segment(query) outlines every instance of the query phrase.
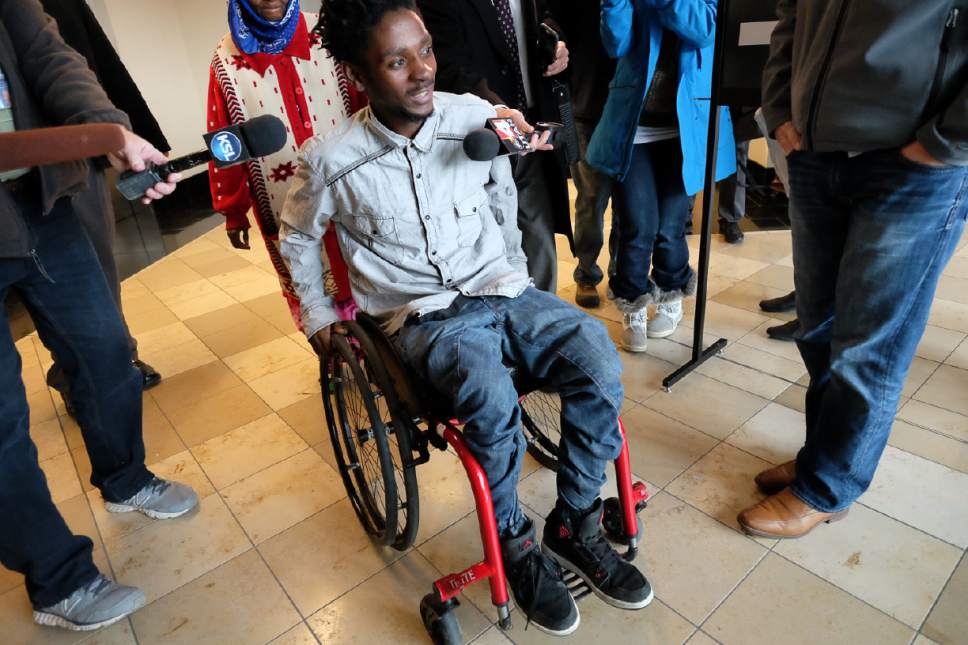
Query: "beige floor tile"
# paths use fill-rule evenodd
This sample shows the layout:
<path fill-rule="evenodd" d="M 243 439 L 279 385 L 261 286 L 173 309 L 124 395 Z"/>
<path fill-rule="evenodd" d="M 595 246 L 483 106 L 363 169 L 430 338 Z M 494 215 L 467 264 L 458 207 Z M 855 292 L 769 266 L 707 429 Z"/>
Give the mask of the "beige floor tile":
<path fill-rule="evenodd" d="M 713 253 L 710 262 L 710 271 L 719 275 L 725 276 L 739 280 L 744 280 L 769 266 L 768 263 L 723 253 Z"/>
<path fill-rule="evenodd" d="M 300 623 L 282 635 L 272 641 L 269 645 L 318 645 L 318 642 L 309 627 L 304 623 Z"/>
<path fill-rule="evenodd" d="M 661 493 L 650 501 L 647 513 L 646 543 L 637 562 L 646 574 L 659 598 L 691 622 L 699 624 L 709 615 L 766 553 L 766 549 L 714 520 L 687 504 L 666 493 Z"/>
<path fill-rule="evenodd" d="M 511 645 L 512 641 L 510 641 L 501 629 L 495 625 L 489 629 L 476 639 L 473 641 L 474 645 Z"/>
<path fill-rule="evenodd" d="M 794 290 L 794 273 L 792 267 L 775 264 L 774 264 L 750 276 L 747 280 L 749 282 L 766 286 L 783 291 L 785 294 Z"/>
<path fill-rule="evenodd" d="M 314 445 L 324 442 L 329 444 L 330 438 L 328 431 L 321 397 L 311 396 L 278 411 L 279 416 L 309 444 Z"/>
<path fill-rule="evenodd" d="M 775 318 L 771 318 L 738 340 L 745 345 L 752 347 L 773 355 L 792 361 L 802 363 L 802 359 L 795 343 L 774 340 L 767 336 L 766 328 L 784 323 L 783 321 Z"/>
<path fill-rule="evenodd" d="M 823 526 L 801 539 L 781 541 L 775 551 L 915 629 L 921 624 L 961 557 L 961 550 L 862 505 L 855 505 L 845 521 Z"/>
<path fill-rule="evenodd" d="M 460 462 L 453 453 L 434 450 L 428 463 L 420 466 L 416 469 L 419 484 L 420 500 L 420 524 L 416 542 L 420 544 L 473 511 L 475 507 L 474 500 L 466 473 Z"/>
<path fill-rule="evenodd" d="M 205 254 L 200 254 L 187 258 L 182 260 L 203 276 L 208 278 L 251 267 L 250 263 L 233 253 L 221 249 Z"/>
<path fill-rule="evenodd" d="M 203 294 L 192 297 L 183 297 L 167 303 L 168 308 L 181 320 L 194 318 L 237 304 L 236 300 L 210 283 L 206 282 L 207 288 Z"/>
<path fill-rule="evenodd" d="M 211 335 L 201 337 L 202 342 L 206 344 L 217 356 L 224 359 L 259 346 L 281 337 L 283 333 L 268 323 L 258 318 L 258 322 L 244 324 L 221 330 Z"/>
<path fill-rule="evenodd" d="M 145 444 L 146 464 L 150 465 L 184 451 L 186 447 L 168 420 L 163 414 L 157 404 L 145 398 L 143 409 L 142 435 Z"/>
<path fill-rule="evenodd" d="M 209 398 L 183 407 L 179 407 L 168 413 L 168 417 L 178 434 L 189 448 L 268 415 L 271 411 L 257 394 L 245 385 L 240 385 L 216 394 Z"/>
<path fill-rule="evenodd" d="M 966 416 L 912 399 L 905 404 L 900 410 L 898 418 L 913 424 L 926 427 L 964 442 L 968 442 L 968 416 Z"/>
<path fill-rule="evenodd" d="M 55 503 L 67 500 L 77 496 L 83 492 L 71 454 L 65 453 L 40 462 L 40 467 L 44 472 L 52 498 Z"/>
<path fill-rule="evenodd" d="M 139 353 L 143 353 L 147 355 L 167 351 L 172 348 L 197 339 L 194 333 L 180 321 L 139 335 L 138 340 Z"/>
<path fill-rule="evenodd" d="M 274 410 L 279 410 L 290 406 L 308 397 L 320 397 L 319 372 L 319 359 L 312 357 L 256 379 L 249 382 L 249 386 Z"/>
<path fill-rule="evenodd" d="M 166 414 L 170 414 L 173 410 L 200 402 L 217 394 L 236 387 L 244 383 L 230 369 L 221 362 L 213 362 L 171 377 L 164 378 L 160 385 L 150 390 L 150 396 Z"/>
<path fill-rule="evenodd" d="M 254 542 L 260 543 L 327 507 L 345 496 L 345 490 L 338 474 L 312 449 L 308 449 L 292 457 L 230 486 L 222 491 L 226 502 Z"/>
<path fill-rule="evenodd" d="M 0 565 L 0 599 L 2 595 L 11 590 L 22 586 L 24 581 L 23 575 L 8 569 L 7 569 Z"/>
<path fill-rule="evenodd" d="M 45 371 L 41 370 L 38 363 L 33 365 L 23 365 L 21 372 L 21 378 L 24 385 L 25 393 L 30 394 L 46 390 L 47 388 Z"/>
<path fill-rule="evenodd" d="M 210 277 L 211 282 L 236 299 L 240 301 L 271 294 L 277 294 L 280 290 L 280 285 L 277 278 L 250 264 L 245 267 Z"/>
<path fill-rule="evenodd" d="M 660 487 L 666 485 L 719 443 L 717 439 L 688 427 L 643 406 L 637 406 L 623 416 L 633 472 L 646 477 Z"/>
<path fill-rule="evenodd" d="M 618 351 L 623 367 L 622 382 L 625 389 L 625 396 L 633 401 L 642 402 L 662 391 L 662 379 L 675 369 L 676 365 L 646 354 L 633 354 L 628 352 Z"/>
<path fill-rule="evenodd" d="M 413 552 L 308 618 L 307 622 L 322 643 L 366 642 L 373 643 L 418 643 L 428 641 L 419 613 L 420 598 L 430 591 L 432 583 L 440 574 L 418 553 Z M 490 625 L 490 617 L 486 617 L 470 603 L 464 603 L 456 610 L 464 638 L 469 640 L 484 632 Z"/>
<path fill-rule="evenodd" d="M 287 631 L 300 621 L 300 617 L 265 564 L 255 551 L 249 551 L 199 578 L 134 614 L 133 622 L 140 641 L 152 643 L 194 645 L 198 643 L 233 645 L 260 645 Z"/>
<path fill-rule="evenodd" d="M 717 438 L 725 438 L 768 404 L 767 400 L 699 374 L 693 374 L 675 386 L 671 393 L 662 393 L 645 401 L 645 406 Z M 701 401 L 703 405 L 696 405 Z"/>
<path fill-rule="evenodd" d="M 677 366 L 683 364 L 691 359 L 692 351 L 690 345 L 684 344 L 670 338 L 663 339 L 650 339 L 648 342 L 647 354 L 672 366 L 666 369 L 671 371 Z M 621 351 L 624 354 L 629 352 Z"/>
<path fill-rule="evenodd" d="M 37 337 L 35 332 L 15 342 L 15 348 L 20 355 L 22 363 L 24 367 L 33 366 L 39 366 L 39 361 L 37 351 L 34 344 Z"/>
<path fill-rule="evenodd" d="M 103 540 L 111 541 L 131 534 L 157 522 L 138 512 L 120 513 L 109 513 L 105 508 L 99 491 L 87 491 L 87 499 Z M 191 486 L 202 501 L 216 492 L 202 470 L 189 451 L 183 451 L 151 466 L 152 473 L 161 478 L 174 481 Z"/>
<path fill-rule="evenodd" d="M 557 501 L 557 492 L 556 473 L 547 469 L 542 468 L 537 470 L 527 477 L 521 479 L 518 488 L 519 501 L 534 511 L 530 515 L 534 518 L 544 518 L 550 513 Z M 614 469 L 610 465 L 606 470 L 606 481 L 599 492 L 602 499 L 618 496 Z M 656 485 L 644 480 L 649 491 L 653 494 L 659 490 Z M 643 516 L 643 521 L 647 523 L 647 516 Z"/>
<path fill-rule="evenodd" d="M 29 409 L 30 425 L 35 425 L 56 419 L 57 415 L 52 397 L 49 388 L 43 388 L 27 395 L 27 400 Z"/>
<path fill-rule="evenodd" d="M 796 316 L 791 312 L 764 314 L 758 304 L 763 300 L 781 297 L 789 293 L 791 287 L 782 287 L 778 288 L 747 280 L 738 283 L 726 290 L 722 291 L 713 298 L 715 302 L 765 316 L 770 316 L 786 320 L 791 319 Z"/>
<path fill-rule="evenodd" d="M 147 363 L 151 364 L 163 377 L 168 378 L 218 360 L 216 356 L 200 340 L 193 340 L 184 344 L 156 352 L 141 352 L 140 358 Z"/>
<path fill-rule="evenodd" d="M 236 304 L 193 318 L 189 318 L 183 321 L 199 338 L 214 335 L 222 331 L 235 327 L 264 322 L 263 319 L 241 304 Z"/>
<path fill-rule="evenodd" d="M 253 474 L 306 450 L 309 446 L 275 414 L 270 414 L 238 428 L 222 434 L 192 448 L 193 454 L 216 488 L 220 490 Z"/>
<path fill-rule="evenodd" d="M 741 364 L 788 381 L 795 382 L 807 373 L 802 360 L 792 360 L 778 356 L 750 346 L 741 341 L 729 344 L 724 353 L 724 357 L 733 362 Z"/>
<path fill-rule="evenodd" d="M 768 462 L 726 444 L 720 444 L 688 470 L 667 486 L 666 490 L 727 525 L 738 529 L 736 515 L 742 510 L 758 502 L 763 496 L 758 491 L 753 481 L 754 475 L 771 466 Z"/>
<path fill-rule="evenodd" d="M 962 304 L 968 304 L 968 278 L 960 277 L 956 277 L 952 275 L 942 275 L 939 281 L 936 296 L 938 298 Z"/>
<path fill-rule="evenodd" d="M 178 318 L 166 307 L 162 306 L 157 308 L 144 311 L 132 314 L 125 312 L 125 321 L 131 334 L 137 339 L 143 334 L 178 322 Z"/>
<path fill-rule="evenodd" d="M 939 463 L 964 473 L 968 473 L 968 442 L 959 441 L 933 431 L 915 426 L 901 420 L 896 420 L 889 441 L 890 445 L 911 453 Z"/>
<path fill-rule="evenodd" d="M 807 388 L 801 385 L 793 384 L 780 395 L 774 399 L 774 402 L 781 405 L 801 413 L 805 413 L 805 400 Z"/>
<path fill-rule="evenodd" d="M 770 400 L 782 393 L 788 387 L 789 382 L 741 364 L 718 357 L 714 357 L 699 367 L 698 372 L 722 382 Z"/>
<path fill-rule="evenodd" d="M 968 416 L 968 375 L 968 371 L 942 364 L 927 381 L 917 393 L 914 398 L 926 403 Z"/>
<path fill-rule="evenodd" d="M 280 337 L 273 340 L 225 358 L 224 362 L 231 369 L 244 381 L 251 382 L 261 377 L 303 361 L 307 358 L 307 352 L 286 337 Z"/>
<path fill-rule="evenodd" d="M 739 340 L 773 319 L 759 313 L 744 310 L 717 302 L 712 301 L 707 304 L 705 324 L 705 332 L 734 341 Z M 693 317 L 684 318 L 681 326 L 691 328 L 693 324 Z"/>
<path fill-rule="evenodd" d="M 932 305 L 931 312 L 929 318 L 929 324 L 959 332 L 968 333 L 968 305 L 941 299 L 936 299 Z"/>
<path fill-rule="evenodd" d="M 202 502 L 197 510 L 177 519 L 155 522 L 134 533 L 106 542 L 108 554 L 120 583 L 140 586 L 145 593 L 149 603 L 203 575 L 251 548 L 250 543 L 229 510 L 217 495 L 211 495 Z"/>
<path fill-rule="evenodd" d="M 944 275 L 962 278 L 968 278 L 968 256 L 955 256 L 945 268 Z"/>
<path fill-rule="evenodd" d="M 853 645 L 858 643 L 897 644 L 909 643 L 914 634 L 912 630 L 817 577 L 776 555 L 769 555 L 737 589 L 703 626 L 705 632 L 724 643 L 783 643 L 788 645 L 821 643 Z"/>
<path fill-rule="evenodd" d="M 912 645 L 939 645 L 933 640 L 928 638 L 922 634 L 919 634 L 914 641 Z"/>
<path fill-rule="evenodd" d="M 169 256 L 157 262 L 137 274 L 137 280 L 155 294 L 200 280 L 202 276 L 187 266 L 178 258 Z"/>
<path fill-rule="evenodd" d="M 968 474 L 962 473 L 892 447 L 888 446 L 883 455 L 870 488 L 859 500 L 864 504 L 962 548 L 968 547 L 968 497 L 963 492 L 968 489 Z"/>
<path fill-rule="evenodd" d="M 84 447 L 72 449 L 70 455 L 77 470 L 81 489 L 85 493 L 95 490 L 93 486 L 90 481 L 92 469 L 88 455 Z"/>
<path fill-rule="evenodd" d="M 200 237 L 183 246 L 171 254 L 184 261 L 187 258 L 199 254 L 217 250 L 222 248 L 207 238 L 208 235 L 220 233 L 224 236 L 224 231 L 217 228 L 207 234 Z"/>
<path fill-rule="evenodd" d="M 696 629 L 659 600 L 654 600 L 647 608 L 637 611 L 625 611 L 611 607 L 591 596 L 579 605 L 581 624 L 571 638 L 578 642 L 593 642 L 597 645 L 623 645 L 632 642 L 648 645 L 655 644 L 682 643 Z M 560 637 L 550 636 L 532 627 L 526 630 L 526 618 L 516 611 L 512 616 L 513 623 L 509 635 L 513 642 L 522 645 L 561 643 Z"/>
<path fill-rule="evenodd" d="M 59 421 L 56 418 L 45 422 L 31 425 L 29 432 L 30 436 L 37 448 L 38 452 L 38 460 L 43 461 L 64 454 L 68 452 L 68 447 Z"/>
<path fill-rule="evenodd" d="M 928 617 L 922 629 L 923 634 L 941 645 L 963 643 L 968 633 L 968 614 L 965 610 L 968 605 L 968 559 L 963 559 L 948 582 L 940 598 Z"/>
<path fill-rule="evenodd" d="M 968 339 L 959 344 L 957 348 L 947 357 L 946 363 L 955 367 L 968 370 Z"/>
<path fill-rule="evenodd" d="M 730 244 L 721 239 L 715 249 L 718 253 L 729 254 L 775 264 L 791 253 L 791 241 L 788 233 L 784 231 L 748 231 L 744 242 L 740 244 Z"/>
<path fill-rule="evenodd" d="M 776 403 L 771 403 L 726 439 L 730 444 L 755 455 L 773 464 L 779 464 L 794 459 L 805 440 L 805 418 L 803 414 Z"/>
<path fill-rule="evenodd" d="M 342 500 L 261 544 L 258 548 L 292 600 L 303 615 L 311 614 L 376 573 L 403 555 L 394 549 L 376 545 L 363 530 L 348 500 Z"/>
<path fill-rule="evenodd" d="M 292 333 L 296 328 L 287 304 L 282 295 L 273 293 L 256 298 L 244 300 L 242 304 L 261 317 L 285 333 Z"/>
<path fill-rule="evenodd" d="M 965 338 L 964 332 L 953 331 L 932 325 L 928 325 L 916 351 L 916 355 L 937 362 L 944 362 Z"/>
<path fill-rule="evenodd" d="M 697 630 L 690 638 L 687 642 L 687 645 L 717 645 L 718 641 L 714 639 L 701 630 Z"/>
<path fill-rule="evenodd" d="M 902 396 L 909 398 L 920 388 L 939 367 L 939 363 L 919 357 L 915 357 L 912 362 L 909 372 L 902 391 Z"/>

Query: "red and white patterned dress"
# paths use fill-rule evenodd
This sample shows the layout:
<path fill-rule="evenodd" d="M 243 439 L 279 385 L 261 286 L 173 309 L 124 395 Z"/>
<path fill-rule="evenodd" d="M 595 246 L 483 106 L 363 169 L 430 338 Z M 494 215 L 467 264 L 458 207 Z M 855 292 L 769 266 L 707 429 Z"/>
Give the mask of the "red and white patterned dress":
<path fill-rule="evenodd" d="M 303 14 L 296 32 L 289 46 L 280 54 L 244 54 L 237 48 L 230 34 L 220 40 L 211 63 L 207 127 L 209 131 L 242 122 L 264 114 L 275 114 L 287 124 L 288 141 L 278 153 L 245 164 L 218 170 L 210 163 L 209 176 L 214 208 L 225 216 L 227 229 L 246 229 L 250 227 L 248 213 L 251 209 L 260 230 L 296 324 L 300 326 L 299 302 L 294 290 L 289 273 L 278 251 L 278 222 L 292 178 L 297 171 L 297 153 L 304 141 L 317 134 L 324 134 L 365 104 L 365 97 L 354 89 L 345 77 L 342 70 L 319 45 L 318 36 L 309 33 L 307 24 L 315 24 L 316 14 Z"/>

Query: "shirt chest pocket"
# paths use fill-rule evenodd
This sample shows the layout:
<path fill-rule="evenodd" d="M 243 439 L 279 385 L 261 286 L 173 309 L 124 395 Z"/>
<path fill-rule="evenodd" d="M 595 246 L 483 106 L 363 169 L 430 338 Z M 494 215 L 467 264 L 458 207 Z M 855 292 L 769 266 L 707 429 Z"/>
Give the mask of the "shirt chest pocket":
<path fill-rule="evenodd" d="M 483 189 L 479 189 L 455 203 L 455 213 L 458 230 L 458 243 L 460 247 L 473 247 L 481 235 L 482 229 L 482 218 L 487 207 L 488 201 L 487 192 Z"/>
<path fill-rule="evenodd" d="M 371 247 L 386 243 L 395 243 L 397 239 L 396 225 L 393 217 L 388 217 L 369 212 L 365 212 L 352 216 L 352 225 L 355 230 L 367 243 Z"/>

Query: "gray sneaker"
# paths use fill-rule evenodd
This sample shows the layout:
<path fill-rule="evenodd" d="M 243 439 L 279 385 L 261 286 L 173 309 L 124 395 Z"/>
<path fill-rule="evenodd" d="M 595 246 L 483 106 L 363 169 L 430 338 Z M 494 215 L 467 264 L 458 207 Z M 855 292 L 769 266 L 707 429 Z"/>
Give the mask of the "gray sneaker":
<path fill-rule="evenodd" d="M 33 610 L 33 620 L 40 625 L 59 627 L 74 631 L 92 631 L 118 622 L 144 605 L 145 601 L 145 594 L 138 588 L 120 585 L 106 578 L 101 574 L 96 579 L 75 591 L 68 597 L 52 606 Z"/>
<path fill-rule="evenodd" d="M 169 519 L 181 516 L 196 507 L 198 503 L 198 498 L 196 494 L 189 486 L 175 482 L 165 480 L 155 477 L 137 493 L 130 498 L 121 502 L 105 502 L 106 511 L 117 513 L 139 511 L 154 519 Z"/>
<path fill-rule="evenodd" d="M 648 322 L 647 332 L 649 338 L 664 338 L 673 334 L 677 328 L 683 317 L 683 308 L 682 299 L 674 302 L 660 304 L 656 306 L 656 310 L 653 319 Z"/>
<path fill-rule="evenodd" d="M 625 313 L 623 317 L 623 330 L 621 338 L 621 344 L 623 349 L 630 352 L 644 352 L 647 348 L 647 308 L 642 309 L 631 313 Z"/>

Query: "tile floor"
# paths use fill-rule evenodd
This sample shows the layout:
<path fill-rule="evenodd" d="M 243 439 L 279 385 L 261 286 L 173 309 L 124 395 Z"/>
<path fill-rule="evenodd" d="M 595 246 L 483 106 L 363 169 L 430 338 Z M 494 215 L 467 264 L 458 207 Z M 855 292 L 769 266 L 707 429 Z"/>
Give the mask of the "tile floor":
<path fill-rule="evenodd" d="M 191 483 L 203 498 L 199 511 L 179 520 L 154 523 L 138 515 L 109 516 L 88 482 L 89 468 L 78 429 L 43 382 L 49 356 L 33 336 L 20 341 L 35 439 L 55 500 L 72 529 L 92 537 L 98 564 L 118 580 L 143 587 L 150 603 L 130 619 L 94 635 L 78 635 L 33 626 L 20 577 L 0 568 L 0 642 L 120 644 L 426 642 L 416 606 L 433 579 L 480 557 L 471 496 L 456 458 L 441 452 L 418 470 L 423 512 L 417 546 L 405 554 L 372 546 L 358 526 L 332 463 L 319 397 L 317 361 L 291 323 L 265 253 L 232 250 L 216 229 L 124 282 L 127 317 L 145 358 L 164 374 L 163 384 L 145 395 L 144 429 L 150 465 L 160 475 Z M 728 349 L 668 394 L 660 388 L 660 379 L 688 357 L 692 333 L 688 318 L 673 338 L 652 342 L 646 355 L 623 354 L 627 400 L 625 410 L 635 474 L 649 482 L 655 497 L 643 515 L 646 536 L 639 562 L 654 583 L 658 599 L 643 612 L 622 612 L 590 598 L 581 603 L 582 623 L 573 643 L 967 643 L 968 635 L 968 289 L 968 248 L 963 246 L 946 273 L 903 398 L 894 432 L 873 485 L 846 521 L 822 528 L 803 540 L 782 543 L 747 538 L 736 529 L 735 513 L 759 498 L 751 479 L 758 470 L 792 457 L 802 438 L 805 371 L 794 346 L 766 339 L 765 328 L 789 316 L 768 317 L 758 310 L 757 300 L 785 293 L 793 284 L 789 233 L 749 233 L 744 244 L 730 248 L 715 239 L 706 340 L 728 337 Z M 469 590 L 459 611 L 465 638 L 480 644 L 552 642 L 518 616 L 509 634 L 497 630 L 484 586 Z M 520 496 L 538 519 L 554 504 L 553 475 L 528 461 Z M 561 243 L 561 296 L 574 299 L 573 259 Z M 617 334 L 622 316 L 612 305 L 594 312 Z"/>

